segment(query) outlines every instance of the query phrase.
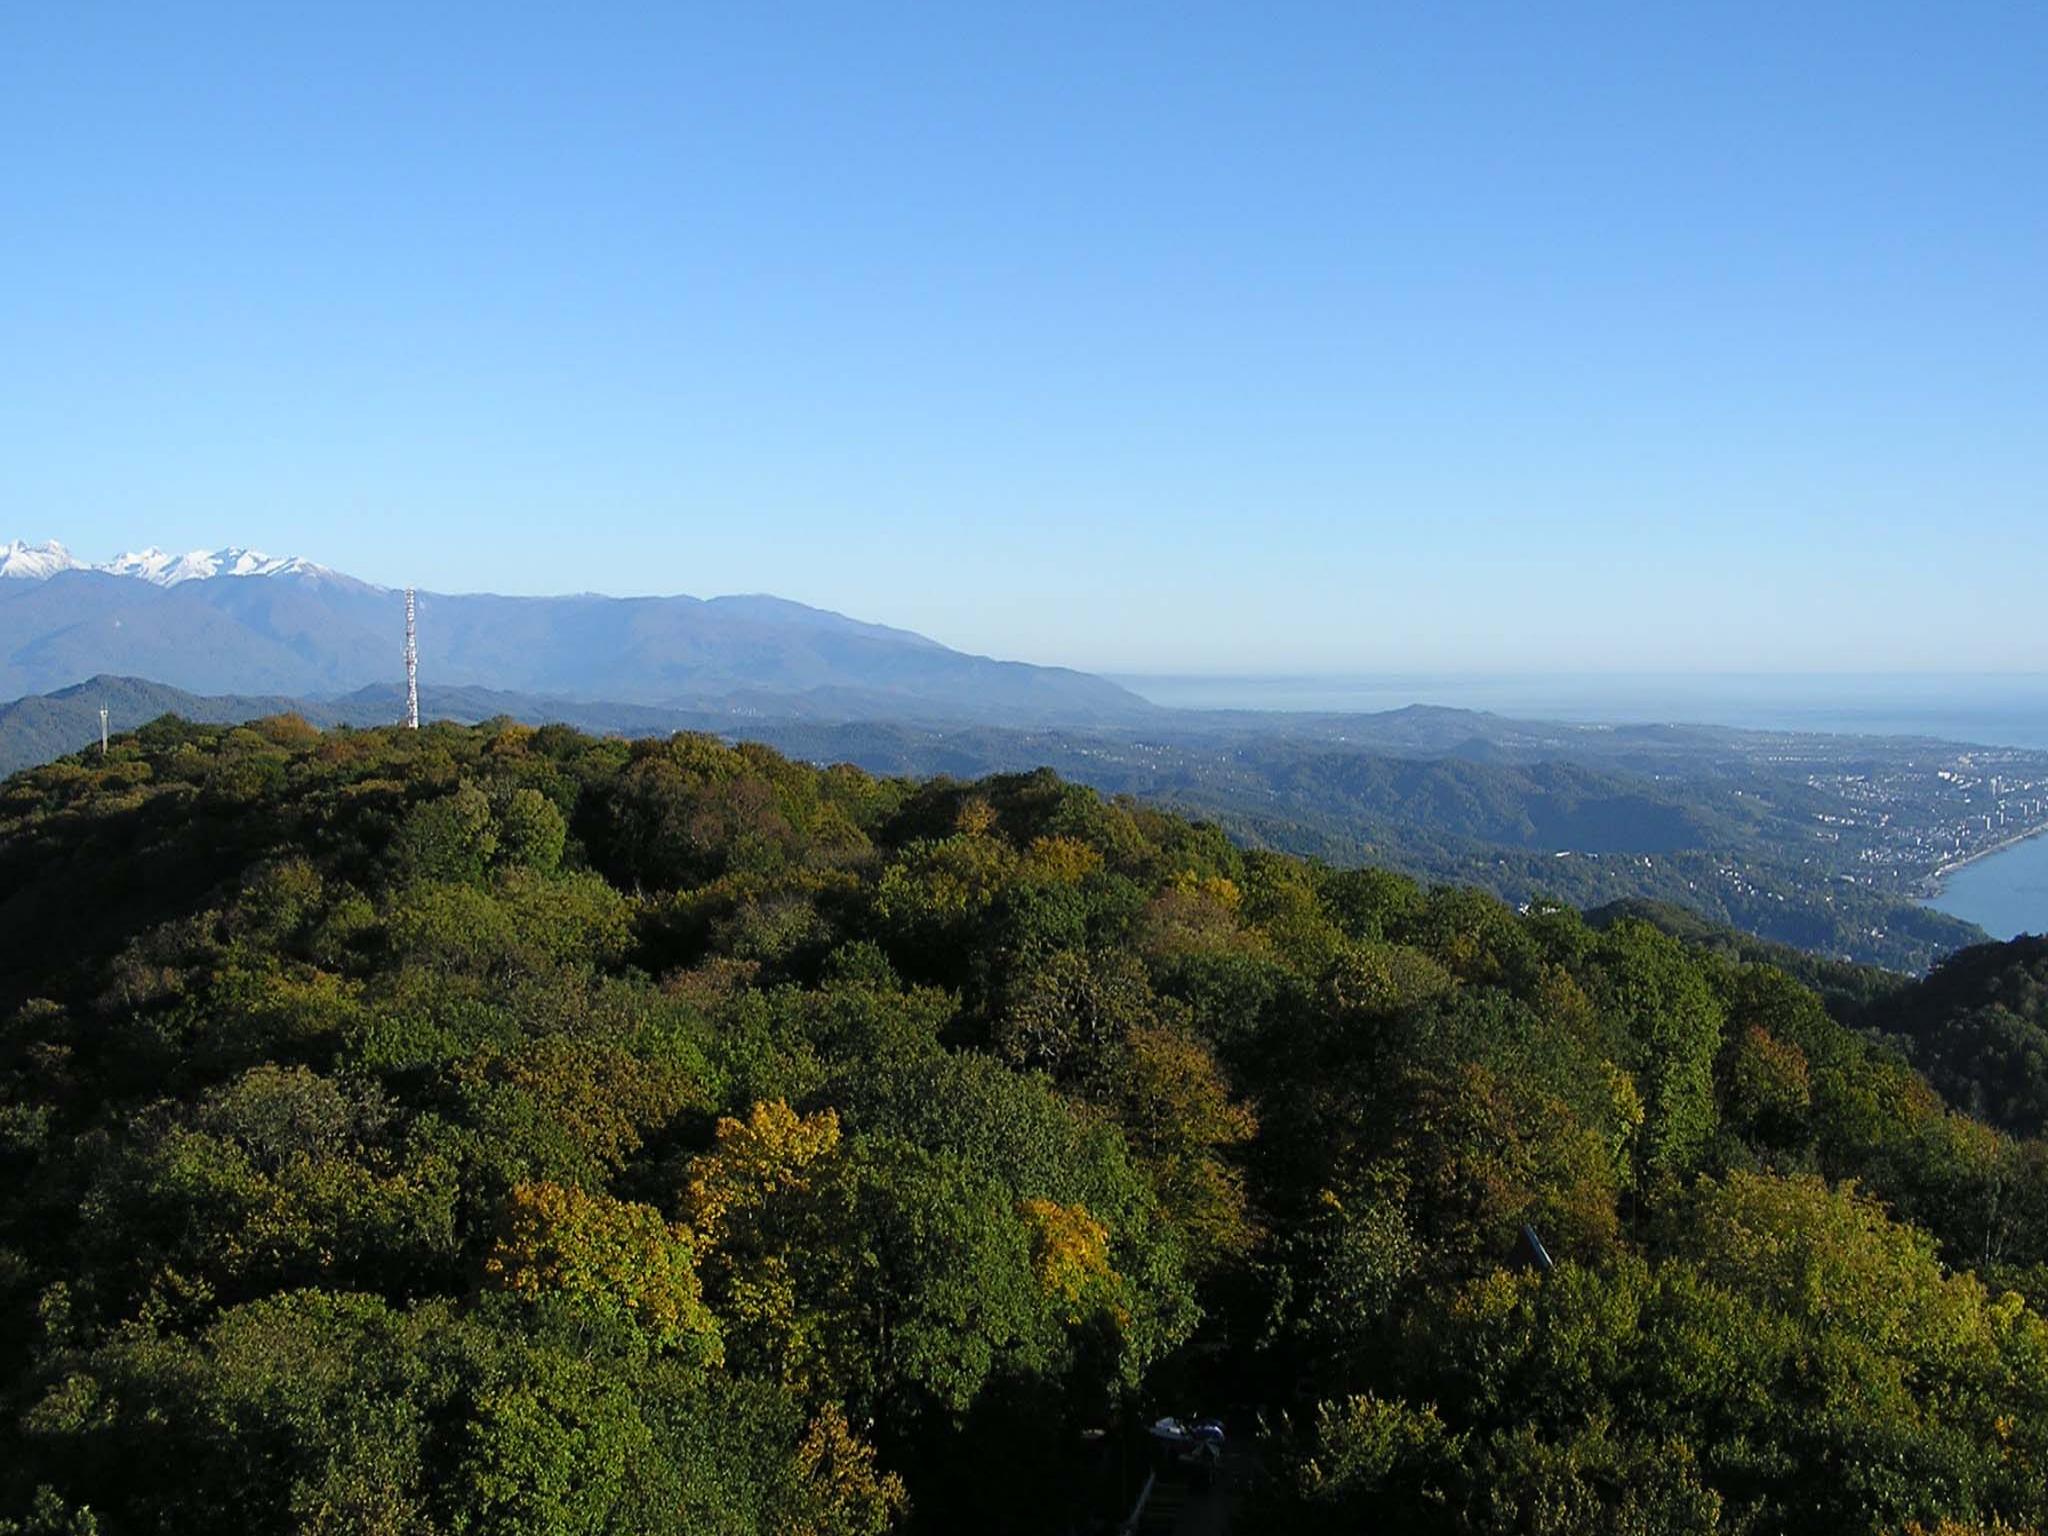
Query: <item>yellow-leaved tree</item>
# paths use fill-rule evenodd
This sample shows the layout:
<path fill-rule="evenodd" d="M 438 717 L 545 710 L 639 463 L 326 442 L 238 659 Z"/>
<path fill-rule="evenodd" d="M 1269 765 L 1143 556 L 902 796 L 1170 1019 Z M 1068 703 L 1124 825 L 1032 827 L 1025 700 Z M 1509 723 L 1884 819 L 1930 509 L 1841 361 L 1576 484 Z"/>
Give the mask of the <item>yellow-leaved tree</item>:
<path fill-rule="evenodd" d="M 710 1364 L 723 1357 L 718 1324 L 704 1304 L 695 1263 L 694 1239 L 685 1227 L 669 1225 L 654 1208 L 559 1184 L 536 1183 L 516 1186 L 508 1197 L 500 1234 L 485 1264 L 486 1274 L 503 1289 L 533 1300 L 560 1293 L 627 1314 L 661 1347 L 689 1353 Z"/>
<path fill-rule="evenodd" d="M 805 1197 L 840 1145 L 838 1116 L 829 1109 L 803 1117 L 778 1099 L 755 1104 L 746 1118 L 720 1117 L 712 1150 L 692 1160 L 682 1194 L 682 1218 L 692 1233 L 722 1312 L 736 1332 L 772 1361 L 783 1380 L 793 1385 L 807 1384 L 818 1347 L 814 1325 L 801 1306 L 785 1246 L 776 1235 L 775 1211 Z"/>

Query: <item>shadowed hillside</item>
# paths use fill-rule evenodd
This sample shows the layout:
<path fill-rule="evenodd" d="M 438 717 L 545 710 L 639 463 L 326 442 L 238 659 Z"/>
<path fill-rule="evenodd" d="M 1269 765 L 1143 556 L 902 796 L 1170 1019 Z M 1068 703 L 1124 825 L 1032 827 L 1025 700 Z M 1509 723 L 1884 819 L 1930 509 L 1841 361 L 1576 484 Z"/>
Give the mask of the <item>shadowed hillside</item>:
<path fill-rule="evenodd" d="M 2020 1134 L 2039 1135 L 2048 1129 L 2048 937 L 2024 936 L 2007 943 L 1972 946 L 1949 957 L 1921 982 L 1870 1013 L 1870 1027 L 1894 1033 L 1911 1059 L 1945 1095 L 1992 1123 Z"/>

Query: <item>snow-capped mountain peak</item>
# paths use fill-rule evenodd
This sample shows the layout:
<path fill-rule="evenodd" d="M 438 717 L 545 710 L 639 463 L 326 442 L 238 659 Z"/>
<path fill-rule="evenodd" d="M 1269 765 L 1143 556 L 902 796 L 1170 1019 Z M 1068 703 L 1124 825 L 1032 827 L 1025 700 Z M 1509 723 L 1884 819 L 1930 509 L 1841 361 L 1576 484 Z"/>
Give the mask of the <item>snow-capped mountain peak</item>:
<path fill-rule="evenodd" d="M 94 568 L 109 574 L 135 577 L 162 586 L 174 585 L 184 580 L 209 576 L 214 573 L 207 567 L 208 557 L 204 551 L 175 556 L 154 545 L 141 550 L 124 553 Z"/>
<path fill-rule="evenodd" d="M 204 580 L 219 576 L 261 576 L 306 572 L 315 568 L 299 557 L 271 557 L 259 551 L 238 547 L 173 554 L 153 546 L 143 550 L 124 554 L 96 568 L 115 575 L 132 576 L 167 588 L 191 580 Z"/>
<path fill-rule="evenodd" d="M 296 556 L 276 557 L 238 546 L 173 554 L 154 546 L 122 554 L 110 561 L 90 566 L 78 560 L 56 540 L 33 546 L 18 540 L 0 546 L 0 578 L 45 579 L 67 570 L 87 570 L 139 579 L 164 587 L 222 576 L 330 575 L 326 568 Z"/>
<path fill-rule="evenodd" d="M 19 539 L 0 545 L 0 578 L 39 580 L 45 579 L 63 570 L 82 568 L 82 564 L 59 542 L 52 540 L 39 545 L 31 545 Z"/>

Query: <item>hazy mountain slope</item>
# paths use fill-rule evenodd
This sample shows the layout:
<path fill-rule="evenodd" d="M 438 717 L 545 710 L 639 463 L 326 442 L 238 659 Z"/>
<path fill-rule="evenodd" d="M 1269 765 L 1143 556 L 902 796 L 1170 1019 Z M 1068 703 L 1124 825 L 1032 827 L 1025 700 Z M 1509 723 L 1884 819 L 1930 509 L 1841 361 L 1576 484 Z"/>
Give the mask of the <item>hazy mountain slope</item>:
<path fill-rule="evenodd" d="M 102 674 L 144 676 L 201 693 L 309 693 L 366 681 L 371 630 L 316 592 L 301 592 L 284 580 L 252 591 L 249 581 L 196 582 L 170 588 L 96 571 L 67 571 L 40 582 L 12 581 L 0 587 L 0 694 L 48 692 Z M 387 640 L 383 649 L 387 673 L 394 664 L 398 647 Z"/>
<path fill-rule="evenodd" d="M 432 683 L 743 714 L 1089 724 L 1143 720 L 1155 711 L 1134 695 L 1089 674 L 967 655 L 912 633 L 766 596 L 714 598 L 514 597 L 421 593 L 418 605 L 422 670 Z M 0 696 L 45 693 L 103 674 L 146 676 L 196 693 L 334 695 L 395 678 L 402 642 L 402 594 L 301 563 L 271 562 L 263 574 L 199 576 L 165 584 L 146 575 L 71 566 L 0 582 Z"/>

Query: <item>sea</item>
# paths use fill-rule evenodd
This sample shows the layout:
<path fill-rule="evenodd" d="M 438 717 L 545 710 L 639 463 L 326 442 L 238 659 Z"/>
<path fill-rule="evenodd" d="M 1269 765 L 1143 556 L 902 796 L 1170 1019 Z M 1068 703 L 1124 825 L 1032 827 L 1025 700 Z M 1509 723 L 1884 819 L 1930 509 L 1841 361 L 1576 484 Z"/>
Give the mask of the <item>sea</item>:
<path fill-rule="evenodd" d="M 1998 939 L 2048 931 L 2048 834 L 2042 834 L 2008 847 L 1952 872 L 1944 879 L 1941 891 L 1926 905 L 1977 924 Z"/>
<path fill-rule="evenodd" d="M 2048 751 L 2048 673 L 1903 674 L 1365 674 L 1345 676 L 1118 676 L 1114 680 L 1158 704 L 1181 708 L 1370 713 L 1419 703 L 1486 711 L 1515 718 L 1596 723 L 1679 723 L 1836 734 L 1928 737 L 1951 742 Z M 1951 873 L 1928 905 L 1980 925 L 1997 938 L 2048 931 L 2048 834 L 2010 846 Z"/>

